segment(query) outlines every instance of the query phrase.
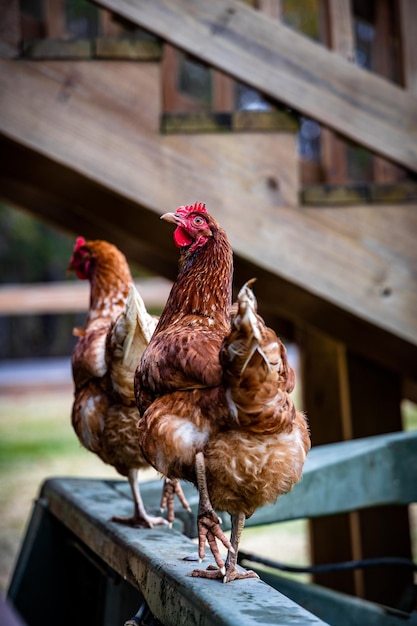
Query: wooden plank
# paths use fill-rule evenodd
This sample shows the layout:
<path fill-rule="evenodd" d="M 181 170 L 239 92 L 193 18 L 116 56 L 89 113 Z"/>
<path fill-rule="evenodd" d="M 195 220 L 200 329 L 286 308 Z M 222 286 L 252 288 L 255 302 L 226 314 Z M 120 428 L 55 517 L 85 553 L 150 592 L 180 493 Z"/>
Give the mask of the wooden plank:
<path fill-rule="evenodd" d="M 88 39 L 76 39 L 72 40 L 56 39 L 43 39 L 37 39 L 27 40 L 23 42 L 23 56 L 30 59 L 76 59 L 81 60 L 91 58 L 93 53 L 92 46 L 92 40 Z"/>
<path fill-rule="evenodd" d="M 234 111 L 232 118 L 232 126 L 234 131 L 254 131 L 283 132 L 297 132 L 299 127 L 298 120 L 292 115 L 284 111 Z"/>
<path fill-rule="evenodd" d="M 88 310 L 90 288 L 88 283 L 71 281 L 63 282 L 58 282 L 51 283 L 44 283 L 25 285 L 0 285 L 0 315 L 23 315 L 77 312 L 84 312 Z M 142 296 L 147 307 L 153 309 L 157 308 L 163 309 L 171 287 L 171 282 L 162 278 L 153 278 L 135 281 L 136 286 Z"/>
<path fill-rule="evenodd" d="M 6 157 L 2 174 L 39 188 L 41 184 L 71 211 L 71 229 L 78 231 L 76 215 L 106 227 L 113 226 L 115 233 L 137 238 L 148 249 L 153 261 L 160 258 L 162 274 L 172 277 L 176 270 L 176 254 L 167 231 L 151 220 L 172 206 L 202 198 L 228 231 L 237 256 L 236 280 L 243 281 L 250 275 L 258 275 L 257 292 L 279 314 L 295 319 L 307 319 L 312 325 L 348 339 L 360 351 L 392 361 L 393 350 L 397 355 L 394 365 L 415 372 L 414 346 L 417 342 L 417 279 L 410 269 L 416 261 L 417 252 L 413 234 L 416 230 L 417 213 L 412 206 L 351 207 L 339 210 L 308 208 L 296 211 L 298 196 L 297 160 L 294 137 L 289 133 L 241 133 L 234 135 L 159 136 L 160 75 L 155 64 L 111 64 L 111 74 L 107 63 L 26 62 L 18 63 L 3 61 L 0 70 L 0 129 L 9 142 L 3 143 Z M 66 215 L 39 201 L 35 209 L 65 224 Z M 13 194 L 23 194 L 15 184 Z M 30 194 L 25 192 L 25 200 L 31 203 Z M 141 260 L 151 264 L 144 254 Z M 9 177 L 8 190 L 13 187 Z"/>
<path fill-rule="evenodd" d="M 264 13 L 269 16 L 278 19 L 282 18 L 283 9 L 282 4 L 282 0 L 257 0 L 257 8 Z"/>
<path fill-rule="evenodd" d="M 344 0 L 327 0 L 328 29 L 327 42 L 329 48 L 333 50 L 347 61 L 353 62 L 355 58 L 353 23 L 353 18 L 351 8 L 351 3 Z M 328 184 L 346 184 L 348 177 L 346 147 L 346 141 L 338 134 L 326 127 L 322 127 L 320 136 L 321 150 L 321 160 L 324 172 L 324 181 Z"/>
<path fill-rule="evenodd" d="M 309 417 L 313 445 L 321 445 L 345 439 L 368 437 L 372 434 L 401 430 L 400 402 L 401 390 L 399 379 L 393 372 L 352 354 L 339 344 L 322 335 L 304 332 L 300 338 L 303 390 L 303 405 Z M 397 503 L 402 501 L 392 491 L 398 481 L 403 482 L 407 495 L 410 483 L 404 473 L 397 467 L 392 476 L 382 478 L 384 463 L 387 463 L 387 472 L 392 472 L 391 452 L 401 458 L 403 454 L 400 450 L 386 451 L 382 443 L 381 457 L 375 464 L 375 478 L 380 487 L 376 486 L 369 470 L 362 467 L 359 458 L 355 467 L 341 469 L 359 492 L 363 487 L 356 486 L 359 479 L 354 478 L 356 468 L 364 478 L 364 489 L 369 491 L 360 504 L 350 493 L 352 487 L 342 486 L 341 480 L 339 493 L 350 504 L 344 509 L 352 514 L 331 516 L 310 520 L 312 563 L 326 563 L 393 554 L 410 558 L 410 537 L 407 507 L 389 507 L 390 499 Z M 393 604 L 410 578 L 408 571 L 396 569 L 396 583 L 390 582 L 390 575 L 381 568 L 364 571 L 316 574 L 313 579 L 319 584 L 380 602 L 386 601 Z M 381 505 L 376 494 L 379 490 L 385 493 L 382 497 L 385 506 L 359 512 L 354 510 Z M 371 462 L 373 439 L 368 452 L 362 450 L 367 462 Z M 339 462 L 342 466 L 349 454 L 347 447 L 346 453 L 340 452 Z M 411 447 L 417 445 L 415 433 L 412 440 L 404 439 Z M 330 506 L 333 513 L 342 513 L 342 509 Z M 329 488 L 327 498 L 337 498 Z M 335 481 L 339 470 L 335 468 Z M 378 531 L 374 530 L 378 519 Z M 368 444 L 362 438 L 362 445 Z M 351 450 L 356 449 L 353 442 Z M 398 479 L 394 477 L 398 470 Z"/>
<path fill-rule="evenodd" d="M 329 19 L 329 47 L 337 52 L 341 57 L 350 62 L 354 62 L 355 58 L 355 53 L 352 10 L 350 0 L 327 0 Z"/>
<path fill-rule="evenodd" d="M 301 200 L 303 204 L 314 206 L 327 206 L 360 205 L 367 203 L 373 204 L 390 203 L 394 204 L 403 203 L 417 203 L 417 184 L 413 182 L 402 182 L 390 184 L 374 184 L 370 183 L 343 185 L 313 185 L 305 186 L 301 193 Z"/>
<path fill-rule="evenodd" d="M 399 0 L 400 22 L 402 47 L 403 65 L 405 87 L 416 96 L 417 94 L 417 6 L 415 0 Z"/>
<path fill-rule="evenodd" d="M 165 133 L 193 133 L 216 132 L 232 131 L 239 132 L 296 132 L 298 128 L 297 120 L 291 115 L 285 112 L 277 111 L 236 111 L 231 113 L 225 112 L 211 112 L 197 111 L 199 112 L 167 113 L 162 114 L 161 123 L 161 130 Z"/>
<path fill-rule="evenodd" d="M 196 544 L 186 537 L 173 529 L 158 527 L 151 529 L 135 529 L 109 522 L 117 500 L 123 500 L 110 482 L 81 479 L 53 479 L 46 482 L 41 493 L 41 498 L 48 511 L 109 566 L 141 592 L 154 616 L 167 626 L 198 624 L 202 626 L 233 626 L 237 623 L 247 626 L 268 623 L 287 625 L 288 623 L 325 624 L 319 619 L 258 579 L 248 579 L 244 584 L 222 585 L 212 581 L 191 577 L 192 563 L 184 558 L 196 555 Z M 14 595 L 18 594 L 17 584 L 14 584 Z M 213 562 L 211 558 L 207 558 L 207 564 Z M 47 594 L 44 599 L 47 603 Z"/>
<path fill-rule="evenodd" d="M 308 329 L 297 329 L 297 339 L 301 357 L 302 405 L 308 416 L 312 438 L 313 450 L 317 445 L 321 450 L 324 445 L 349 438 L 351 433 L 349 395 L 346 366 L 346 347 L 322 334 L 316 333 Z M 336 507 L 331 514 L 324 512 L 308 521 L 311 562 L 315 564 L 352 560 L 353 556 L 350 514 L 344 514 Z M 355 596 L 358 590 L 354 572 L 347 571 L 334 574 L 324 573 L 314 576 L 314 582 Z M 317 502 L 322 502 L 323 498 L 316 495 Z"/>
<path fill-rule="evenodd" d="M 373 41 L 372 52 L 373 68 L 376 73 L 387 78 L 387 80 L 393 80 L 393 76 L 397 76 L 398 80 L 400 62 L 393 43 L 393 30 L 394 18 L 392 10 L 392 3 L 387 0 L 380 0 L 375 5 L 375 37 Z M 395 164 L 381 157 L 374 156 L 373 161 L 373 181 L 381 183 L 393 183 L 406 177 L 406 172 Z"/>
<path fill-rule="evenodd" d="M 100 0 L 100 5 L 110 8 L 127 18 L 266 94 L 324 123 L 368 148 L 417 171 L 417 102 L 410 94 L 361 68 L 355 67 L 276 21 L 236 0 L 213 0 L 209 4 L 203 0 L 194 0 L 192 12 L 186 0 L 156 0 L 151 3 L 139 0 L 133 4 L 127 0 Z"/>
<path fill-rule="evenodd" d="M 141 61 L 159 61 L 162 57 L 162 47 L 160 43 L 156 41 L 136 39 L 121 36 L 119 37 L 101 37 L 94 39 L 94 50 L 93 54 L 96 59 L 125 59 Z"/>
<path fill-rule="evenodd" d="M 401 380 L 391 369 L 375 365 L 368 360 L 350 353 L 348 357 L 348 368 L 352 432 L 354 438 L 367 437 L 375 433 L 389 433 L 402 430 L 401 409 Z M 399 506 L 378 506 L 362 512 L 358 515 L 356 532 L 361 558 L 380 557 L 391 554 L 408 559 L 412 559 L 408 508 Z M 402 568 L 393 568 L 389 573 L 382 567 L 363 571 L 363 594 L 367 599 L 381 603 L 386 603 L 394 606 L 407 586 L 412 584 L 412 573 Z M 399 470 L 397 480 L 409 485 L 409 477 Z M 417 483 L 410 474 L 412 490 Z M 410 435 L 417 440 L 415 432 Z M 402 453 L 398 450 L 397 455 L 401 457 Z"/>
<path fill-rule="evenodd" d="M 111 12 L 103 9 L 99 13 L 99 19 L 100 27 L 99 31 L 102 37 L 107 38 L 117 38 L 124 35 L 123 30 L 120 20 L 115 19 L 115 15 Z"/>
<path fill-rule="evenodd" d="M 64 0 L 44 0 L 45 31 L 45 37 L 49 39 L 65 39 L 68 35 L 66 27 L 66 9 Z"/>

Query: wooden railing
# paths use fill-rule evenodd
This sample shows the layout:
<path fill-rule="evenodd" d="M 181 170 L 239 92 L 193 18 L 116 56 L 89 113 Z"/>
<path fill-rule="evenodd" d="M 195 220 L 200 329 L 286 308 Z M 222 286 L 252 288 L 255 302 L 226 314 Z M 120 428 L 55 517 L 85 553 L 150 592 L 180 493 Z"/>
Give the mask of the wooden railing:
<path fill-rule="evenodd" d="M 90 286 L 87 282 L 69 282 L 37 283 L 0 286 L 0 315 L 19 315 L 43 313 L 56 313 L 83 312 L 88 311 Z M 137 280 L 136 285 L 148 309 L 162 309 L 168 296 L 171 286 L 170 281 L 161 278 Z"/>
<path fill-rule="evenodd" d="M 337 626 L 400 626 L 417 623 L 415 612 L 386 607 L 315 585 L 296 582 L 277 574 L 253 555 L 242 554 L 244 564 L 259 572 L 260 580 L 250 579 L 223 585 L 218 582 L 190 577 L 196 561 L 197 545 L 190 537 L 195 537 L 198 494 L 192 486 L 183 484 L 193 514 L 178 510 L 174 528 L 134 529 L 109 521 L 115 510 L 128 512 L 132 505 L 127 481 L 65 478 L 45 482 L 37 500 L 9 589 L 8 596 L 29 626 L 71 626 L 139 625 L 144 613 L 149 612 L 164 626 L 227 626 L 260 624 L 291 625 L 327 624 Z M 329 515 L 379 504 L 406 505 L 417 500 L 417 432 L 391 434 L 313 448 L 307 459 L 302 481 L 275 505 L 258 510 L 247 522 L 248 527 L 291 519 Z M 149 510 L 158 510 L 161 490 L 161 480 L 141 484 L 141 492 Z M 416 566 L 402 558 L 390 564 L 394 576 L 404 564 L 412 571 Z M 226 514 L 223 526 L 229 527 Z"/>

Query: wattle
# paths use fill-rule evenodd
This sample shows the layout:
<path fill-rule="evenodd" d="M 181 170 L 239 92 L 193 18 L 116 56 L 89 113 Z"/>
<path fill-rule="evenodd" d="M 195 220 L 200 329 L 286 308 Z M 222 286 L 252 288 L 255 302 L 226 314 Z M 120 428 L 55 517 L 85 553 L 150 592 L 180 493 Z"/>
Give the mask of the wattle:
<path fill-rule="evenodd" d="M 181 227 L 177 227 L 175 231 L 174 232 L 174 241 L 175 243 L 179 248 L 189 246 L 193 241 L 192 239 L 185 230 Z"/>

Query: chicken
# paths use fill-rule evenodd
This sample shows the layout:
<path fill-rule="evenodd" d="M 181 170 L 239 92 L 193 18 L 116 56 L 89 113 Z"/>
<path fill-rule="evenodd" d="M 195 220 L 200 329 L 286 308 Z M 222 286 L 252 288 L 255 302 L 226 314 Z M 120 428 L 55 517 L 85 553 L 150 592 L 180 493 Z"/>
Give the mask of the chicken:
<path fill-rule="evenodd" d="M 81 279 L 88 279 L 90 283 L 90 303 L 85 328 L 74 328 L 74 335 L 79 338 L 72 355 L 72 369 L 75 388 L 72 412 L 72 425 L 82 445 L 99 456 L 102 461 L 113 466 L 122 475 L 128 477 L 134 502 L 134 512 L 130 518 L 114 517 L 115 521 L 135 526 L 142 525 L 147 527 L 172 522 L 174 492 L 178 495 L 184 507 L 190 510 L 178 482 L 166 481 L 164 488 L 162 502 L 168 506 L 168 522 L 164 518 L 148 516 L 142 501 L 137 480 L 139 468 L 149 467 L 139 446 L 136 428 L 138 413 L 135 401 L 133 384 L 135 368 L 154 331 L 158 319 L 149 315 L 141 298 L 134 285 L 126 258 L 115 246 L 105 241 L 86 241 L 80 236 L 76 241 L 69 267 Z"/>
<path fill-rule="evenodd" d="M 305 458 L 310 446 L 308 427 L 303 414 L 296 411 L 290 395 L 296 378 L 287 360 L 285 348 L 272 329 L 268 329 L 256 310 L 256 300 L 249 283 L 243 286 L 231 316 L 232 274 L 233 270 L 232 251 L 226 234 L 202 204 L 177 208 L 177 212 L 164 214 L 161 219 L 175 223 L 174 241 L 180 249 L 179 272 L 152 339 L 143 354 L 135 376 L 135 395 L 141 417 L 138 423 L 140 443 L 149 462 L 164 475 L 193 482 L 199 490 L 198 526 L 199 558 L 203 559 L 207 540 L 217 566 L 192 571 L 193 576 L 221 579 L 225 582 L 241 578 L 256 577 L 256 573 L 239 571 L 236 566 L 239 542 L 245 520 L 260 506 L 273 502 L 282 494 L 287 493 L 300 478 Z M 222 531 L 216 509 L 231 514 L 232 527 L 230 542 Z M 228 549 L 226 563 L 221 557 L 217 540 Z"/>

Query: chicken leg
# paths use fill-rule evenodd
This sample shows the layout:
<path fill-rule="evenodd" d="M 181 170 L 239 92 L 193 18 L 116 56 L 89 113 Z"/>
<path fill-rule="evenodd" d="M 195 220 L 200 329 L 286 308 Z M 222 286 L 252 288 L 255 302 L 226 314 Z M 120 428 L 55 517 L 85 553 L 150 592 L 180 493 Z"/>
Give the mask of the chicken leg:
<path fill-rule="evenodd" d="M 173 479 L 165 478 L 160 507 L 162 513 L 167 508 L 167 517 L 170 527 L 175 518 L 174 505 L 174 497 L 177 496 L 182 506 L 187 512 L 192 513 L 192 511 L 184 494 L 179 480 Z"/>
<path fill-rule="evenodd" d="M 194 570 L 191 576 L 215 579 L 221 579 L 223 583 L 227 583 L 237 579 L 255 578 L 259 578 L 258 574 L 251 570 L 241 571 L 237 571 L 237 558 L 238 548 L 245 521 L 245 517 L 243 513 L 231 515 L 231 548 L 229 548 L 225 566 L 217 568 L 213 566 L 209 566 L 206 570 Z"/>
<path fill-rule="evenodd" d="M 195 465 L 197 482 L 197 486 L 199 493 L 198 524 L 199 552 L 199 558 L 201 562 L 205 555 L 205 544 L 207 540 L 214 558 L 219 569 L 217 571 L 225 575 L 226 571 L 223 559 L 221 557 L 217 544 L 216 539 L 219 539 L 224 546 L 229 550 L 233 550 L 231 543 L 223 532 L 220 527 L 221 521 L 213 509 L 210 499 L 207 487 L 204 456 L 202 452 L 197 452 L 195 460 Z M 193 570 L 192 576 L 208 577 L 212 579 L 212 571 L 210 568 L 206 570 Z"/>
<path fill-rule="evenodd" d="M 134 511 L 132 516 L 127 518 L 123 517 L 113 516 L 111 519 L 116 522 L 135 527 L 140 526 L 148 528 L 152 528 L 156 525 L 168 525 L 169 521 L 161 517 L 155 517 L 147 514 L 141 495 L 137 478 L 138 476 L 138 469 L 131 469 L 128 473 L 128 480 L 131 488 L 134 504 Z"/>

